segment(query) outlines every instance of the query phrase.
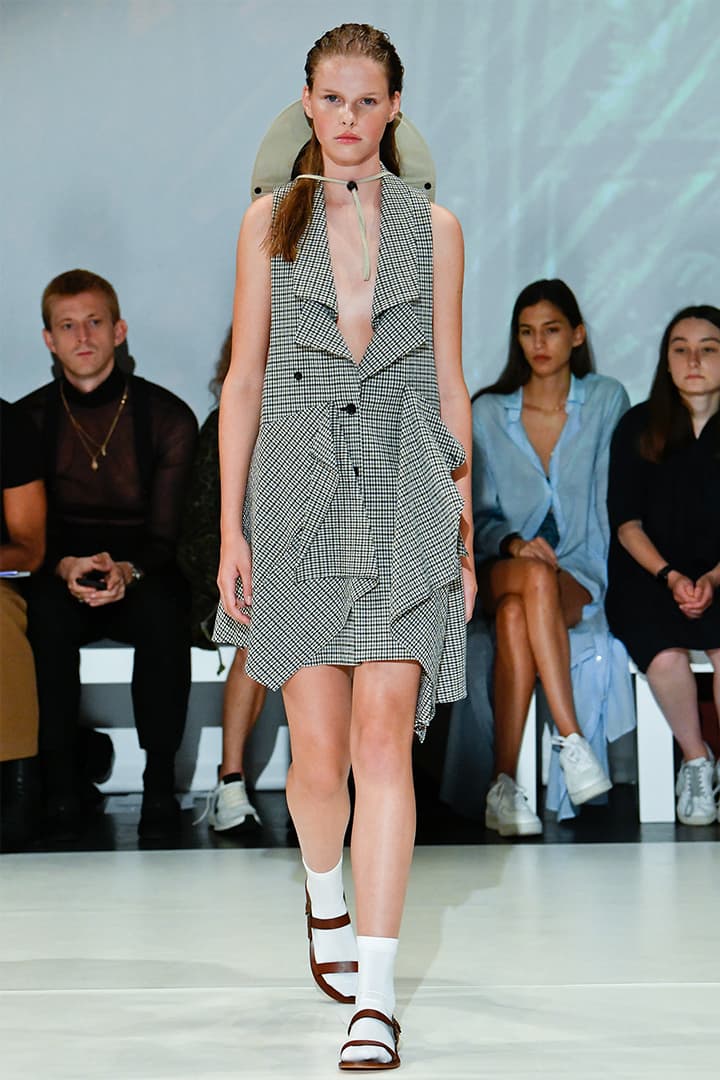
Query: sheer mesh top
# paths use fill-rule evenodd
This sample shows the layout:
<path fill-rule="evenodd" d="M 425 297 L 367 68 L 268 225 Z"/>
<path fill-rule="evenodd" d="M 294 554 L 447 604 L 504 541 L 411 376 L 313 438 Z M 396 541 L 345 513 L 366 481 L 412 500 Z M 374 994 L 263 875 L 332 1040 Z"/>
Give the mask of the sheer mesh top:
<path fill-rule="evenodd" d="M 87 555 L 107 550 L 115 560 L 134 561 L 146 571 L 159 570 L 173 561 L 185 486 L 194 451 L 198 423 L 188 406 L 166 389 L 115 368 L 106 380 L 91 393 L 80 393 L 64 378 L 29 395 L 20 402 L 31 416 L 42 437 L 49 501 L 48 549 L 47 564 L 50 569 L 65 555 Z M 102 445 L 114 421 L 126 385 L 129 396 L 103 454 L 97 455 L 97 469 L 93 469 L 90 448 Z M 87 437 L 81 439 L 62 401 L 61 386 L 71 415 Z"/>

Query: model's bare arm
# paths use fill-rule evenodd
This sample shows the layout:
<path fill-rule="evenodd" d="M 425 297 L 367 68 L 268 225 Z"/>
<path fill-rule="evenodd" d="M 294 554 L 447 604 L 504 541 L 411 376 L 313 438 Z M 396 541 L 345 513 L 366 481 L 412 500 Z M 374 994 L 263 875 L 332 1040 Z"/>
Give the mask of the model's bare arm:
<path fill-rule="evenodd" d="M 252 204 L 245 215 L 238 238 L 231 363 L 222 388 L 219 423 L 219 444 L 221 491 L 221 550 L 218 585 L 222 602 L 227 613 L 242 622 L 249 623 L 249 618 L 235 598 L 235 586 L 238 576 L 242 579 L 244 605 L 250 606 L 252 599 L 250 550 L 242 534 L 242 512 L 251 458 L 258 432 L 262 390 L 270 334 L 270 266 L 263 245 L 271 220 L 272 196 L 267 196 Z"/>
<path fill-rule="evenodd" d="M 474 607 L 476 588 L 473 555 L 473 523 L 471 489 L 472 420 L 470 401 L 462 370 L 462 297 L 464 266 L 464 248 L 462 232 L 458 220 L 448 211 L 433 204 L 432 215 L 434 257 L 433 298 L 433 328 L 434 350 L 442 417 L 448 428 L 462 444 L 466 453 L 466 463 L 454 473 L 454 478 L 464 502 L 464 508 L 461 520 L 461 535 L 469 556 L 462 560 L 465 594 L 466 620 L 470 618 Z"/>

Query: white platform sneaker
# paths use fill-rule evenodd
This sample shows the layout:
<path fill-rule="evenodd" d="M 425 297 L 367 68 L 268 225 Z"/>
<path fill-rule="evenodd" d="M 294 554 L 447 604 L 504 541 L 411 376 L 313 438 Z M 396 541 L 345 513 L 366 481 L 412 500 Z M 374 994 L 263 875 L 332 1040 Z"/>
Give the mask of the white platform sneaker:
<path fill-rule="evenodd" d="M 559 759 L 564 774 L 570 800 L 576 805 L 580 805 L 610 790 L 612 783 L 602 767 L 590 745 L 585 738 L 575 732 L 566 737 L 555 735 L 552 740 L 552 746 L 560 748 Z"/>
<path fill-rule="evenodd" d="M 539 818 L 532 810 L 528 801 L 526 792 L 507 774 L 501 773 L 491 787 L 487 794 L 485 820 L 486 827 L 497 831 L 502 836 L 525 835 L 537 835 L 542 833 L 542 824 Z"/>
<path fill-rule="evenodd" d="M 702 826 L 714 823 L 718 815 L 713 790 L 713 769 L 714 763 L 712 759 L 703 757 L 683 762 L 678 773 L 676 784 L 677 814 L 679 821 L 684 824 L 694 826 Z"/>

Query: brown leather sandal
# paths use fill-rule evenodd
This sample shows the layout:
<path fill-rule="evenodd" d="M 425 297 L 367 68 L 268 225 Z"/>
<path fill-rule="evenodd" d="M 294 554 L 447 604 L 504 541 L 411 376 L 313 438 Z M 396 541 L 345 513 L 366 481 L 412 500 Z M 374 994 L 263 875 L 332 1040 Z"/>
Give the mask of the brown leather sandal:
<path fill-rule="evenodd" d="M 341 1058 L 338 1064 L 340 1070 L 354 1070 L 358 1071 L 367 1070 L 386 1070 L 398 1068 L 401 1063 L 397 1050 L 401 1032 L 400 1025 L 395 1017 L 390 1018 L 375 1009 L 364 1009 L 355 1013 L 348 1028 L 348 1035 L 356 1021 L 363 1018 L 375 1019 L 385 1024 L 391 1029 L 394 1042 L 394 1048 L 380 1041 L 364 1039 L 358 1039 L 346 1041 L 341 1048 Z M 345 1049 L 354 1046 L 374 1046 L 386 1051 L 390 1056 L 390 1061 L 384 1062 L 369 1060 L 355 1062 L 342 1060 L 342 1054 Z"/>
<path fill-rule="evenodd" d="M 324 919 L 313 917 L 310 898 L 306 885 L 306 907 L 307 927 L 309 943 L 309 956 L 311 972 L 316 983 L 323 992 L 334 1000 L 344 1004 L 355 1004 L 355 996 L 344 995 L 324 979 L 326 974 L 358 973 L 358 961 L 333 961 L 321 963 L 316 962 L 312 934 L 312 929 L 325 930 L 337 929 L 352 923 L 348 911 L 336 918 Z"/>

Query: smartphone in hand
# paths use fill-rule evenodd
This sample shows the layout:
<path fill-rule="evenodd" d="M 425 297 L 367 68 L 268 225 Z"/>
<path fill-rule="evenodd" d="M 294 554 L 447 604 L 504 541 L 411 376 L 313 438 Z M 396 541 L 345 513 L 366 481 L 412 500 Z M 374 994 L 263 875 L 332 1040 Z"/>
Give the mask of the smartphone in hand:
<path fill-rule="evenodd" d="M 77 579 L 77 584 L 82 586 L 96 589 L 102 591 L 107 589 L 106 573 L 96 569 L 88 571 Z"/>

